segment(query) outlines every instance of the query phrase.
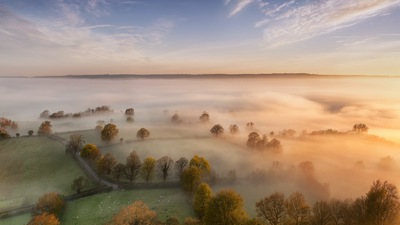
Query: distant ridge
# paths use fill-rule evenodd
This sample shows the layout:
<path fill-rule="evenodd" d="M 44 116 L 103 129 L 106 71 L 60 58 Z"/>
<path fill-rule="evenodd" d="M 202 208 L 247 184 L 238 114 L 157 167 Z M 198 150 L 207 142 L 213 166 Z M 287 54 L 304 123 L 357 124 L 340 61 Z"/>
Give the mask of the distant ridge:
<path fill-rule="evenodd" d="M 53 76 L 38 76 L 34 78 L 61 78 L 84 79 L 225 79 L 240 78 L 240 79 L 247 78 L 245 79 L 252 78 L 320 78 L 333 77 L 337 78 L 352 77 L 389 77 L 387 76 L 376 76 L 354 75 L 323 75 L 304 73 L 273 73 L 269 74 L 108 74 L 86 75 L 75 75 Z"/>
<path fill-rule="evenodd" d="M 321 74 L 299 73 L 271 73 L 267 74 L 113 74 L 73 75 L 47 76 L 0 76 L 0 78 L 53 78 L 76 79 L 233 79 L 272 78 L 400 78 L 400 76 L 378 75 L 325 75 Z"/>

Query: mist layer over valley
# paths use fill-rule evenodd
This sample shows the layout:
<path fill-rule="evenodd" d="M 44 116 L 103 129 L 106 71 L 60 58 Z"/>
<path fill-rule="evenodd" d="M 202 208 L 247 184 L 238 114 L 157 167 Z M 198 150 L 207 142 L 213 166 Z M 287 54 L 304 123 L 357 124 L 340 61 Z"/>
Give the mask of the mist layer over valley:
<path fill-rule="evenodd" d="M 400 181 L 398 177 L 400 157 L 400 98 L 400 78 L 354 77 L 316 77 L 229 79 L 83 79 L 61 78 L 0 78 L 0 115 L 18 122 L 20 135 L 26 135 L 30 129 L 35 131 L 44 120 L 38 118 L 42 111 L 73 113 L 104 105 L 109 106 L 114 112 L 78 118 L 52 119 L 52 130 L 67 138 L 74 131 L 81 131 L 87 143 L 97 143 L 103 153 L 111 152 L 121 163 L 133 149 L 143 158 L 151 156 L 157 159 L 167 155 L 176 160 L 182 157 L 190 158 L 197 154 L 207 158 L 219 178 L 228 177 L 229 171 L 235 170 L 236 182 L 217 184 L 216 189 L 230 187 L 242 194 L 250 211 L 254 211 L 254 202 L 266 195 L 279 191 L 289 194 L 295 191 L 302 191 L 309 201 L 333 198 L 345 199 L 358 197 L 365 193 L 375 179 L 387 180 L 399 186 Z M 278 153 L 251 149 L 246 146 L 248 134 L 253 131 L 262 135 L 274 132 L 284 148 Z M 85 130 L 94 129 L 98 120 L 115 123 L 121 131 L 117 137 L 125 140 L 125 144 L 112 147 L 101 142 L 100 138 Z M 367 124 L 369 128 L 368 135 L 307 135 L 314 131 L 332 129 L 345 133 L 359 123 Z M 150 138 L 144 142 L 136 140 L 136 133 L 143 126 L 151 132 Z M 226 132 L 220 137 L 213 137 L 209 131 L 214 124 L 221 124 Z M 125 109 L 133 107 L 135 111 L 134 122 L 129 124 L 124 115 Z M 210 116 L 210 122 L 206 124 L 199 123 L 199 117 L 205 110 Z M 228 133 L 231 124 L 238 124 L 239 133 L 235 136 Z M 171 123 L 171 117 L 177 113 L 182 123 L 176 124 Z M 296 131 L 293 135 L 282 135 L 289 129 Z M 250 121 L 254 124 L 251 129 L 247 125 Z"/>

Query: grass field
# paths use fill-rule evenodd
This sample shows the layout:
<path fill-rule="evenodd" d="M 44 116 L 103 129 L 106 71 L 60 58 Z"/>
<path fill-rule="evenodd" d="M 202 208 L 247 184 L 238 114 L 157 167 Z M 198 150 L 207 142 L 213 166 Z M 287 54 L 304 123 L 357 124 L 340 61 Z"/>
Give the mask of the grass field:
<path fill-rule="evenodd" d="M 58 192 L 64 195 L 69 195 L 73 193 L 70 187 L 74 179 L 79 176 L 85 176 L 77 163 L 73 160 L 71 156 L 65 154 L 64 146 L 60 143 L 49 139 L 45 137 L 21 137 L 0 141 L 0 210 L 6 210 L 28 204 L 32 204 L 44 193 L 54 191 Z M 88 180 L 87 188 L 95 187 L 93 183 Z"/>
<path fill-rule="evenodd" d="M 151 189 L 149 190 L 134 190 L 110 192 L 84 198 L 68 202 L 66 210 L 61 219 L 61 224 L 74 225 L 79 225 L 96 224 L 100 225 L 109 222 L 112 218 L 113 214 L 119 211 L 121 207 L 125 206 L 134 202 L 134 201 L 141 200 L 147 204 L 149 208 L 155 211 L 161 221 L 165 221 L 170 216 L 174 216 L 182 221 L 187 217 L 194 217 L 195 215 L 190 204 L 190 199 L 179 189 Z M 0 219 L 0 225 L 24 225 L 30 220 L 30 214 L 24 214 L 4 219 Z"/>

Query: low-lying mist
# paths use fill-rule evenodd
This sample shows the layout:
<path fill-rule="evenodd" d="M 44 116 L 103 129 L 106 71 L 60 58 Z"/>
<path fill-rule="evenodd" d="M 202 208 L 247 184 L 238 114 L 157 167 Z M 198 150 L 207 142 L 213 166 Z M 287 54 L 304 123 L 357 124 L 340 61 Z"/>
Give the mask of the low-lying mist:
<path fill-rule="evenodd" d="M 222 177 L 227 175 L 229 170 L 236 170 L 237 182 L 227 185 L 235 188 L 244 195 L 251 195 L 252 204 L 260 198 L 275 191 L 282 191 L 288 194 L 297 190 L 304 192 L 307 198 L 313 201 L 323 198 L 345 198 L 358 197 L 366 192 L 373 180 L 380 179 L 389 181 L 399 186 L 400 180 L 396 175 L 399 171 L 400 149 L 398 143 L 400 139 L 400 103 L 399 94 L 400 80 L 395 78 L 329 78 L 238 79 L 137 79 L 117 80 L 88 79 L 0 78 L 0 99 L 1 105 L 0 116 L 18 121 L 21 135 L 26 135 L 29 129 L 36 131 L 43 120 L 39 119 L 40 113 L 45 110 L 56 112 L 62 110 L 68 113 L 80 112 L 98 106 L 106 105 L 114 109 L 113 113 L 85 117 L 52 120 L 53 132 L 60 132 L 90 129 L 95 128 L 97 120 L 112 121 L 121 129 L 118 137 L 123 137 L 127 141 L 136 139 L 136 130 L 145 126 L 151 133 L 151 138 L 143 142 L 133 142 L 122 145 L 112 152 L 121 163 L 131 151 L 136 150 L 142 159 L 150 155 L 157 158 L 167 155 L 176 160 L 180 157 L 190 158 L 195 154 L 201 155 L 208 159 L 218 175 Z M 249 131 L 245 125 L 250 122 L 254 123 L 253 131 L 263 134 L 268 134 L 273 130 L 276 134 L 285 129 L 292 129 L 296 131 L 295 137 L 279 138 L 284 150 L 280 153 L 262 152 L 245 147 Z M 366 138 L 360 135 L 312 136 L 300 136 L 303 130 L 309 132 L 317 130 L 333 129 L 344 132 L 350 130 L 355 123 L 365 123 L 369 128 L 369 134 L 385 138 Z M 225 129 L 225 134 L 221 137 L 212 137 L 209 131 L 213 124 L 221 124 Z M 127 123 L 123 112 L 132 106 L 135 110 L 134 123 Z M 199 116 L 206 110 L 210 116 L 210 123 L 206 125 L 199 123 Z M 230 124 L 237 124 L 240 132 L 234 136 L 228 133 Z M 183 122 L 179 125 L 171 124 L 171 117 L 176 113 Z M 102 152 L 112 151 L 107 147 L 103 147 Z"/>

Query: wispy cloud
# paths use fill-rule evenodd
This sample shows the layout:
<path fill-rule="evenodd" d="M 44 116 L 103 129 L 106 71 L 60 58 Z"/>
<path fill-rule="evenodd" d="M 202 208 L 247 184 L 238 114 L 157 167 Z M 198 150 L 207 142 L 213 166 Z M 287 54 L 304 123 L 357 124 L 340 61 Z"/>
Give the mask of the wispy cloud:
<path fill-rule="evenodd" d="M 237 4 L 236 5 L 232 11 L 230 12 L 229 17 L 231 17 L 235 15 L 244 9 L 245 7 L 254 2 L 254 0 L 238 0 Z M 230 1 L 226 2 L 229 3 L 229 2 Z"/>
<path fill-rule="evenodd" d="M 264 27 L 264 38 L 269 46 L 280 46 L 308 39 L 347 27 L 352 26 L 361 22 L 368 18 L 387 13 L 392 8 L 400 5 L 400 0 L 355 0 L 351 1 L 345 0 L 320 0 L 303 3 L 292 0 L 277 4 L 271 1 L 266 4 L 266 2 L 259 0 L 258 4 L 265 18 L 255 23 L 255 27 Z"/>

